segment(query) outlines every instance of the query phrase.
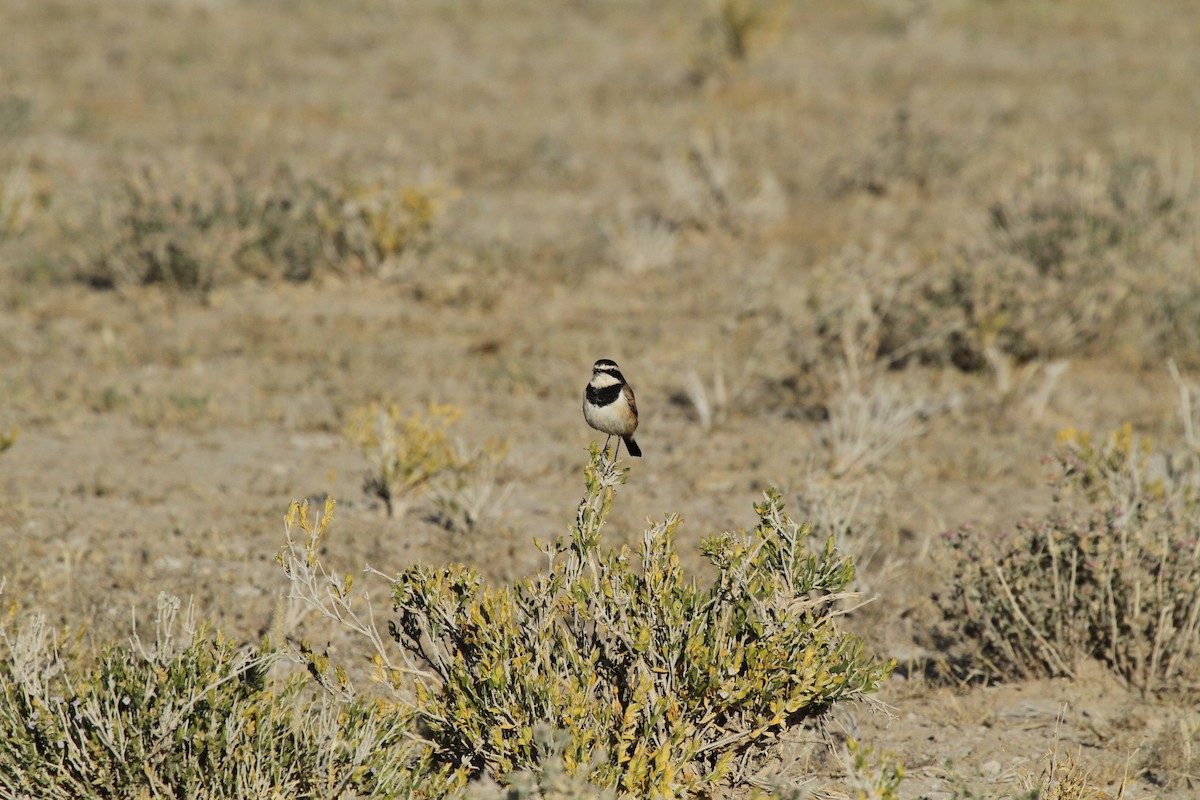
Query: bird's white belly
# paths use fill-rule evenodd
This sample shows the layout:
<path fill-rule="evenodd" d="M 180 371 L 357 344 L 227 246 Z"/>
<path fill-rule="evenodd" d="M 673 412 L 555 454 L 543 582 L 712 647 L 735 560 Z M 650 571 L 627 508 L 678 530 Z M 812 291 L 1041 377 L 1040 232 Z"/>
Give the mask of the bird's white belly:
<path fill-rule="evenodd" d="M 584 416 L 590 426 L 604 433 L 612 435 L 629 435 L 636 427 L 636 422 L 626 403 L 622 398 L 606 406 L 596 406 L 589 403 L 584 404 Z"/>

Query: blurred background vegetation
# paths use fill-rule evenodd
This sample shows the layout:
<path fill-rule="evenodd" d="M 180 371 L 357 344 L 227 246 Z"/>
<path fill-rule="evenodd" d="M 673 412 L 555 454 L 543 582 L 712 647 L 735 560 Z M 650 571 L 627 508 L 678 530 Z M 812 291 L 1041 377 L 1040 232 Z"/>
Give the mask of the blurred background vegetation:
<path fill-rule="evenodd" d="M 1164 541 L 1183 551 L 1192 514 L 1200 312 L 1197 154 L 1200 18 L 1187 0 L 1044 2 L 1032 0 L 617 0 L 404 0 L 88 0 L 7 0 L 0 12 L 0 456 L 0 576 L 13 609 L 42 611 L 96 652 L 152 620 L 158 591 L 193 598 L 202 615 L 239 642 L 311 624 L 280 611 L 279 522 L 292 499 L 339 497 L 339 524 L 328 557 L 337 571 L 467 561 L 489 582 L 509 581 L 543 566 L 525 544 L 569 525 L 589 433 L 579 418 L 579 393 L 595 358 L 616 357 L 637 389 L 646 454 L 612 513 L 608 544 L 638 544 L 647 516 L 680 511 L 679 559 L 705 577 L 701 538 L 754 523 L 746 511 L 775 485 L 795 513 L 856 560 L 852 587 L 880 599 L 846 616 L 870 653 L 899 661 L 886 701 L 921 707 L 886 739 L 922 786 L 958 786 L 959 767 L 1008 786 L 1030 771 L 979 743 L 1001 739 L 1044 754 L 1061 730 L 1095 746 L 1097 783 L 1115 787 L 1123 764 L 1147 784 L 1188 792 L 1199 722 L 1177 694 L 1151 715 L 1138 688 L 1187 683 L 1189 650 L 1143 620 L 1144 606 L 1098 615 L 1081 599 L 1002 643 L 995 632 L 1013 623 L 992 571 L 970 571 L 979 553 L 1017 570 L 1021 610 L 1074 586 L 1040 548 L 1068 541 L 1091 549 L 1112 532 L 1102 507 L 1117 500 L 1159 516 L 1113 562 L 1168 564 L 1172 588 L 1154 600 L 1162 620 L 1186 608 L 1192 564 L 1157 553 Z M 1102 496 L 1079 494 L 1065 523 L 1041 462 L 1064 427 L 1104 437 L 1124 424 L 1152 456 L 1124 464 Z M 437 428 L 433 479 L 401 480 L 421 459 L 387 439 L 445 403 L 456 419 Z M 1069 675 L 1030 690 L 1054 711 L 973 712 L 993 701 L 970 681 Z M 1090 657 L 1117 675 L 1094 697 L 1111 715 L 1060 714 L 1053 699 L 1082 688 Z M 1063 655 L 1038 645 L 1041 624 L 1073 632 Z M 1085 633 L 1095 618 L 1135 621 L 1118 637 Z M 975 628 L 953 618 L 966 605 L 987 612 Z M 950 721 L 963 730 L 954 743 L 928 740 Z M 347 637 L 321 629 L 335 651 L 356 653 Z M 964 650 L 944 645 L 947 625 Z"/>

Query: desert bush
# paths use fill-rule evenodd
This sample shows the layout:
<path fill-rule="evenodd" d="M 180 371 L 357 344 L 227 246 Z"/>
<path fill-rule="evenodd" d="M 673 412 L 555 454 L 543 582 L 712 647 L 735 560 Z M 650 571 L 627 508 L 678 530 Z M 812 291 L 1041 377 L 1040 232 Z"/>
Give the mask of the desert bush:
<path fill-rule="evenodd" d="M 445 195 L 434 186 L 333 185 L 317 178 L 302 178 L 281 167 L 269 175 L 245 174 L 187 161 L 175 168 L 152 165 L 130 171 L 117 195 L 103 199 L 97 226 L 101 240 L 83 256 L 79 274 L 88 281 L 101 286 L 160 284 L 200 293 L 237 277 L 280 278 L 296 281 L 306 280 L 321 272 L 376 272 L 403 253 L 427 251 L 433 240 L 434 225 Z"/>
<path fill-rule="evenodd" d="M 396 617 L 387 623 L 393 646 L 376 658 L 380 676 L 398 690 L 412 680 L 417 719 L 431 743 L 430 764 L 454 769 L 461 781 L 480 775 L 499 777 L 536 767 L 542 754 L 533 732 L 542 722 L 571 733 L 562 756 L 569 772 L 602 752 L 605 759 L 594 771 L 596 785 L 643 797 L 693 792 L 731 777 L 734 755 L 748 756 L 763 749 L 783 727 L 820 715 L 838 701 L 860 698 L 875 689 L 892 667 L 864 655 L 858 639 L 838 629 L 835 621 L 855 567 L 828 542 L 812 546 L 809 529 L 787 518 L 778 495 L 771 492 L 756 509 L 760 522 L 752 533 L 727 533 L 706 541 L 701 549 L 718 574 L 710 586 L 685 578 L 672 540 L 680 520 L 672 515 L 646 531 L 639 551 L 602 549 L 601 533 L 625 470 L 605 461 L 595 445 L 586 472 L 586 493 L 569 536 L 541 546 L 549 564 L 543 574 L 503 587 L 486 587 L 475 569 L 413 565 L 391 583 Z M 292 529 L 307 516 L 293 508 L 282 562 L 291 575 L 311 573 L 322 530 L 305 528 L 300 547 Z M 301 590 L 331 616 L 346 618 L 347 581 L 341 581 L 325 599 Z"/>
<path fill-rule="evenodd" d="M 689 369 L 683 390 L 673 396 L 672 400 L 677 404 L 687 406 L 705 431 L 710 430 L 714 424 L 724 420 L 728 413 L 731 403 L 731 393 L 729 392 L 723 365 L 718 361 L 713 365 L 712 372 L 711 391 L 696 369 Z"/>
<path fill-rule="evenodd" d="M 923 418 L 927 413 L 929 403 L 904 398 L 893 388 L 880 385 L 864 391 L 854 388 L 847 388 L 828 403 L 828 419 L 819 436 L 830 455 L 829 474 L 839 478 L 854 475 L 876 466 L 896 447 L 920 433 Z"/>
<path fill-rule="evenodd" d="M 1057 469 L 1055 508 L 1043 518 L 1021 520 L 1011 532 L 988 532 L 968 526 L 946 535 L 951 587 L 938 599 L 953 638 L 975 644 L 977 662 L 995 676 L 1075 675 L 1082 659 L 1097 658 L 1144 692 L 1181 687 L 1196 678 L 1195 660 L 1200 647 L 1200 502 L 1195 461 L 1174 464 L 1154 456 L 1147 442 L 1134 436 L 1128 425 L 1101 441 L 1069 429 L 1062 433 L 1052 460 Z"/>
<path fill-rule="evenodd" d="M 272 686 L 267 674 L 276 656 L 268 647 L 243 648 L 196 625 L 189 611 L 179 618 L 179 600 L 161 597 L 155 642 L 147 648 L 136 635 L 129 646 L 107 646 L 94 663 L 35 616 L 19 624 L 0 621 L 0 796 L 15 797 L 72 798 L 154 796 L 218 798 L 293 797 L 327 798 L 356 792 L 393 795 L 408 791 L 418 782 L 408 771 L 407 717 L 368 703 L 338 704 L 326 698 L 309 696 L 297 680 Z"/>
<path fill-rule="evenodd" d="M 992 346 L 1021 362 L 1061 356 L 1113 342 L 1127 321 L 1140 329 L 1148 321 L 1163 328 L 1146 343 L 1168 348 L 1196 331 L 1167 312 L 1178 305 L 1180 296 L 1196 294 L 1196 278 L 1172 249 L 1193 224 L 1193 187 L 1176 179 L 1169 166 L 1138 154 L 1063 160 L 1036 168 L 1012 183 L 988 208 L 989 223 L 985 236 L 953 247 L 941 267 L 901 263 L 892 281 L 873 294 L 889 301 L 873 303 L 881 322 L 880 355 L 909 354 L 926 331 L 941 328 L 946 334 L 921 345 L 915 353 L 921 360 L 950 362 L 970 371 L 986 366 L 985 349 Z"/>
<path fill-rule="evenodd" d="M 688 74 L 691 81 L 698 84 L 716 75 L 726 72 L 749 59 L 753 55 L 767 48 L 769 43 L 778 39 L 786 28 L 788 6 L 778 0 L 717 0 L 708 3 L 701 9 L 698 35 L 692 49 Z"/>
<path fill-rule="evenodd" d="M 370 465 L 364 479 L 364 491 L 383 500 L 390 516 L 398 509 L 403 510 L 415 495 L 440 476 L 461 475 L 470 465 L 470 461 L 458 451 L 448 437 L 448 429 L 461 415 L 462 411 L 452 406 L 431 404 L 425 412 L 417 411 L 406 417 L 396 404 L 385 406 L 375 402 L 354 410 L 346 426 L 346 435 L 360 447 Z"/>
<path fill-rule="evenodd" d="M 375 271 L 384 263 L 410 252 L 423 253 L 432 246 L 435 225 L 446 199 L 446 194 L 434 186 L 391 186 L 380 182 L 370 185 L 352 186 L 342 192 L 341 221 L 333 239 L 341 251 L 359 258 L 369 270 Z"/>
<path fill-rule="evenodd" d="M 534 769 L 524 769 L 505 776 L 502 784 L 486 777 L 471 784 L 454 796 L 463 800 L 617 800 L 618 794 L 612 789 L 599 787 L 588 780 L 601 763 L 600 754 L 594 754 L 590 761 L 582 764 L 570 764 L 571 735 L 544 724 L 534 727 L 533 737 L 540 760 Z"/>
<path fill-rule="evenodd" d="M 1179 184 L 1155 159 L 1135 153 L 1106 158 L 1094 153 L 1085 158 L 1041 165 L 991 205 L 992 237 L 998 249 L 1016 255 L 1034 266 L 1040 275 L 1079 280 L 1109 273 L 1116 266 L 1110 263 L 1115 251 L 1124 250 L 1127 255 L 1145 255 L 1156 243 L 1179 234 L 1185 219 L 1181 214 L 1190 200 L 1191 186 Z M 1089 271 L 1089 275 L 1071 275 L 1076 270 Z"/>
<path fill-rule="evenodd" d="M 904 771 L 902 762 L 894 756 L 886 753 L 879 753 L 851 738 L 847 743 L 843 761 L 850 790 L 850 797 L 854 800 L 897 800 L 899 787 L 903 779 Z"/>
<path fill-rule="evenodd" d="M 663 174 L 670 201 L 661 214 L 653 211 L 645 213 L 635 223 L 650 228 L 650 235 L 641 237 L 643 246 L 664 238 L 659 234 L 669 234 L 669 248 L 660 248 L 661 252 L 673 256 L 679 232 L 695 229 L 704 232 L 721 231 L 738 237 L 779 223 L 786 215 L 788 200 L 782 185 L 769 169 L 753 175 L 735 151 L 729 130 L 720 128 L 707 131 L 693 130 L 687 144 L 676 157 L 666 159 L 663 164 Z M 622 228 L 628 229 L 632 220 L 621 222 Z"/>
<path fill-rule="evenodd" d="M 679 244 L 679 227 L 651 210 L 635 211 L 630 201 L 619 204 L 614 220 L 602 222 L 603 232 L 611 250 L 613 261 L 620 267 L 634 275 L 668 267 L 674 262 Z"/>
<path fill-rule="evenodd" d="M 851 246 L 815 267 L 803 301 L 809 312 L 792 335 L 817 341 L 826 355 L 839 355 L 852 362 L 870 358 L 894 365 L 913 360 L 954 365 L 966 371 L 984 370 L 1000 355 L 1021 364 L 1119 346 L 1145 358 L 1187 353 L 1200 338 L 1194 307 L 1200 292 L 1189 247 L 1197 217 L 1193 186 L 1166 161 L 1137 155 L 1063 159 L 1018 174 L 979 215 L 987 217 L 981 231 L 969 224 L 938 256 L 875 248 L 868 251 Z"/>
<path fill-rule="evenodd" d="M 907 107 L 899 107 L 885 123 L 873 126 L 870 141 L 857 148 L 845 147 L 825 169 L 823 182 L 831 194 L 836 196 L 859 191 L 880 197 L 893 192 L 901 185 L 910 184 L 923 192 L 934 183 L 957 172 L 963 159 L 962 144 L 915 116 Z"/>
<path fill-rule="evenodd" d="M 0 243 L 9 238 L 16 238 L 28 227 L 38 205 L 28 167 L 22 164 L 9 167 L 0 161 Z"/>
<path fill-rule="evenodd" d="M 231 272 L 260 268 L 271 235 L 266 228 L 280 229 L 283 220 L 271 218 L 283 213 L 285 204 L 273 199 L 270 193 L 226 171 L 192 164 L 182 176 L 157 164 L 129 171 L 116 197 L 105 198 L 99 235 L 107 238 L 82 266 L 86 279 L 101 286 L 141 285 L 159 283 L 186 290 L 205 291 Z"/>
<path fill-rule="evenodd" d="M 540 724 L 533 733 L 541 759 L 537 768 L 518 771 L 498 782 L 485 777 L 453 795 L 458 800 L 616 800 L 623 796 L 613 789 L 597 786 L 588 780 L 604 760 L 593 755 L 591 762 L 575 766 L 573 773 L 566 768 L 571 744 L 571 735 Z M 815 792 L 805 785 L 790 785 L 766 780 L 767 788 L 755 787 L 746 795 L 754 800 L 803 800 L 810 797 L 820 797 L 834 800 L 896 800 L 904 772 L 902 763 L 892 755 L 878 752 L 851 739 L 837 758 L 845 771 L 840 780 Z"/>
<path fill-rule="evenodd" d="M 513 486 L 504 481 L 509 470 L 505 461 L 507 447 L 503 442 L 491 440 L 474 452 L 457 446 L 455 460 L 462 468 L 448 471 L 446 480 L 432 489 L 435 511 L 433 519 L 449 531 L 459 533 L 471 533 L 484 530 L 501 516 Z"/>
<path fill-rule="evenodd" d="M 1044 756 L 1042 772 L 1035 777 L 1031 776 L 1020 781 L 1030 788 L 1022 795 L 1032 800 L 1107 800 L 1111 796 L 1101 788 L 1095 774 L 1081 759 L 1082 750 L 1072 753 L 1066 749 L 1060 751 L 1057 736 L 1053 748 Z M 1117 793 L 1118 798 L 1124 796 L 1125 783 L 1123 779 Z"/>
<path fill-rule="evenodd" d="M 850 244 L 815 266 L 807 286 L 786 299 L 789 305 L 803 307 L 804 314 L 789 313 L 783 320 L 791 348 L 807 372 L 827 373 L 829 364 L 838 364 L 838 379 L 844 387 L 843 373 L 855 385 L 878 369 L 901 365 L 910 360 L 931 361 L 950 360 L 952 343 L 965 325 L 949 304 L 938 304 L 919 288 L 937 280 L 938 268 L 921 262 L 909 253 Z"/>
<path fill-rule="evenodd" d="M 882 594 L 878 590 L 890 580 L 887 565 L 894 562 L 894 546 L 898 538 L 897 522 L 888 515 L 896 500 L 896 487 L 883 476 L 860 474 L 850 479 L 836 479 L 823 469 L 802 478 L 795 488 L 795 506 L 816 535 L 822 539 L 832 537 L 839 551 L 853 557 L 857 571 L 851 587 L 867 596 Z"/>

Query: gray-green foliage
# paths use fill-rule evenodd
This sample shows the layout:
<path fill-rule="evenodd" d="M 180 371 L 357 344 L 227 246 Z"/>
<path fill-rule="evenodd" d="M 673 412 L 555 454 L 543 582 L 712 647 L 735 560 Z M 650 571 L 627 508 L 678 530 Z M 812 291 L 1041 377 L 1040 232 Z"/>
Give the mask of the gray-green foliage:
<path fill-rule="evenodd" d="M 415 566 L 396 578 L 392 591 L 399 618 L 390 624 L 391 636 L 433 675 L 418 682 L 415 712 L 433 745 L 431 761 L 457 770 L 461 780 L 479 774 L 501 776 L 536 767 L 542 756 L 534 732 L 542 722 L 572 733 L 562 755 L 569 771 L 603 751 L 607 760 L 595 769 L 594 782 L 642 797 L 694 792 L 730 776 L 734 755 L 763 746 L 783 727 L 875 690 L 891 667 L 863 654 L 859 640 L 836 627 L 835 616 L 854 569 L 850 560 L 835 551 L 832 540 L 812 546 L 809 529 L 789 519 L 776 492 L 756 507 L 760 523 L 751 533 L 724 534 L 704 542 L 703 553 L 717 569 L 717 579 L 705 586 L 684 575 L 673 540 L 680 519 L 671 516 L 647 530 L 638 551 L 603 549 L 600 536 L 617 490 L 626 475 L 594 449 L 586 475 L 587 491 L 569 535 L 542 546 L 549 562 L 546 572 L 508 587 L 491 588 L 470 568 Z"/>
<path fill-rule="evenodd" d="M 989 190 L 990 201 L 973 210 L 980 224 L 960 226 L 939 254 L 912 253 L 905 249 L 859 252 L 854 246 L 814 269 L 808 301 L 812 311 L 798 322 L 786 317 L 778 324 L 798 328 L 802 350 L 819 341 L 830 356 L 844 354 L 848 338 L 868 350 L 864 355 L 896 364 L 911 360 L 952 364 L 964 370 L 982 370 L 998 356 L 1023 362 L 1096 351 L 1137 353 L 1146 358 L 1194 352 L 1200 333 L 1195 306 L 1200 294 L 1192 251 L 1198 196 L 1185 171 L 1163 159 L 1119 153 L 1110 155 L 1066 156 L 1018 172 Z M 893 169 L 904 159 L 885 159 Z"/>
<path fill-rule="evenodd" d="M 285 168 L 265 176 L 190 164 L 168 170 L 155 165 L 129 171 L 119 191 L 103 199 L 92 242 L 78 267 L 82 278 L 101 286 L 160 284 L 188 291 L 206 292 L 219 283 L 245 276 L 303 281 L 321 272 L 375 272 L 385 260 L 430 248 L 435 220 L 441 212 L 442 198 L 437 188 L 420 186 L 355 186 L 314 178 L 300 178 Z"/>
<path fill-rule="evenodd" d="M 486 777 L 469 785 L 454 796 L 460 800 L 617 800 L 618 795 L 614 790 L 600 787 L 590 782 L 591 775 L 600 764 L 602 754 L 596 753 L 588 763 L 580 764 L 572 762 L 572 769 L 568 770 L 567 752 L 571 747 L 571 735 L 563 731 L 557 731 L 544 724 L 534 727 L 533 738 L 539 753 L 538 765 L 503 776 L 503 784 Z"/>
<path fill-rule="evenodd" d="M 959 251 L 944 271 L 914 282 L 915 293 L 901 293 L 909 302 L 896 304 L 890 327 L 922 329 L 919 317 L 932 322 L 958 319 L 959 325 L 947 341 L 946 354 L 960 366 L 975 369 L 985 366 L 985 349 L 991 346 L 1021 361 L 1065 355 L 1098 344 L 1110 344 L 1128 319 L 1144 327 L 1160 299 L 1194 287 L 1195 278 L 1176 252 L 1175 243 L 1186 237 L 1194 198 L 1189 187 L 1180 187 L 1164 165 L 1139 155 L 1062 160 L 1031 172 L 991 204 L 989 236 Z"/>
<path fill-rule="evenodd" d="M 108 646 L 94 663 L 70 651 L 37 616 L 20 624 L 0 624 L 0 796 L 54 798 L 161 796 L 219 798 L 279 797 L 326 798 L 353 792 L 396 795 L 414 783 L 406 768 L 404 736 L 410 721 L 401 713 L 384 714 L 371 704 L 338 704 L 308 695 L 299 681 L 272 685 L 267 674 L 275 655 L 266 648 L 241 648 L 221 636 L 207 635 L 189 624 L 177 625 L 178 600 L 160 600 L 159 636 L 154 646 Z"/>
<path fill-rule="evenodd" d="M 740 782 L 743 760 L 767 748 L 780 730 L 875 689 L 891 667 L 863 654 L 860 643 L 834 624 L 854 566 L 828 542 L 813 544 L 809 529 L 788 519 L 777 494 L 770 493 L 757 508 L 760 523 L 753 531 L 721 534 L 702 545 L 718 576 L 706 585 L 684 576 L 673 541 L 679 518 L 670 517 L 646 531 L 640 549 L 604 549 L 600 536 L 624 472 L 594 450 L 587 472 L 587 491 L 569 535 L 543 546 L 549 568 L 536 577 L 491 589 L 469 568 L 413 566 L 392 583 L 396 616 L 378 647 L 404 654 L 417 669 L 397 669 L 381 656 L 377 676 L 397 689 L 391 702 L 316 697 L 304 682 L 269 677 L 276 655 L 268 646 L 242 647 L 198 627 L 173 598 L 161 598 L 155 642 L 108 646 L 93 660 L 67 644 L 39 618 L 0 621 L 0 796 L 75 797 L 288 797 L 485 795 L 502 781 L 508 797 L 677 796 Z M 299 655 L 319 678 L 338 670 L 303 644 Z M 308 564 L 328 522 L 328 515 L 295 554 Z M 307 515 L 300 510 L 288 522 L 309 532 Z"/>
<path fill-rule="evenodd" d="M 1019 521 L 1012 531 L 995 532 L 966 527 L 946 536 L 951 563 L 950 585 L 940 602 L 952 639 L 974 643 L 976 662 L 995 676 L 1075 675 L 1081 659 L 1098 658 L 1142 691 L 1194 686 L 1200 643 L 1200 475 L 1194 458 L 1175 463 L 1173 470 L 1155 471 L 1148 442 L 1136 440 L 1128 424 L 1100 442 L 1069 429 L 1063 433 L 1054 459 L 1060 471 L 1057 506 L 1043 517 Z"/>

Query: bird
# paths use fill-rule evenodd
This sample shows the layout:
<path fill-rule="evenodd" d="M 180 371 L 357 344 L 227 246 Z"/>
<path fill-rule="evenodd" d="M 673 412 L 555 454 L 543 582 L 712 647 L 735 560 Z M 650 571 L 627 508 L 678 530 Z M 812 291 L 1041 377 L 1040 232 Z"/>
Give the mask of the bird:
<path fill-rule="evenodd" d="M 632 436 L 638 425 L 638 412 L 633 389 L 626 381 L 615 361 L 608 359 L 600 359 L 594 363 L 591 378 L 584 391 L 583 410 L 585 419 L 592 428 L 608 435 L 603 449 L 607 452 L 608 443 L 613 435 L 620 437 L 613 455 L 614 462 L 619 451 L 620 441 L 624 441 L 631 456 L 642 457 L 642 451 Z"/>

